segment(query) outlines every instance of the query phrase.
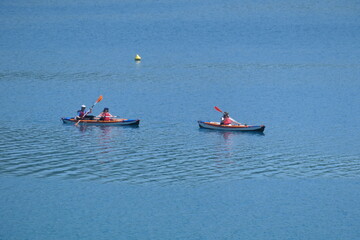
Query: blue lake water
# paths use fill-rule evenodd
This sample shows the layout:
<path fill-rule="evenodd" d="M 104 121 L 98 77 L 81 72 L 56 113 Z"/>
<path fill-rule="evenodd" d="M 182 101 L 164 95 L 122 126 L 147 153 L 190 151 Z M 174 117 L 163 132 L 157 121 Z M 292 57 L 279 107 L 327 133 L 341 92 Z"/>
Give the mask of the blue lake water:
<path fill-rule="evenodd" d="M 3 105 L 0 144 L 0 239 L 360 239 L 360 178 L 360 79 L 359 44 L 360 36 L 360 4 L 355 1 L 272 1 L 265 3 L 254 1 L 225 2 L 218 0 L 169 2 L 151 0 L 147 1 L 90 1 L 51 3 L 43 1 L 1 1 L 0 6 L 0 101 Z M 139 128 L 123 127 L 71 126 L 62 124 L 59 118 L 74 116 L 81 105 L 91 106 L 101 94 L 104 99 L 93 108 L 96 115 L 106 106 L 116 116 L 141 119 Z M 219 121 L 221 114 L 213 109 L 216 105 L 242 123 L 267 125 L 263 134 L 223 132 L 200 129 L 196 120 Z M 142 62 L 134 63 L 136 53 L 142 57 Z"/>

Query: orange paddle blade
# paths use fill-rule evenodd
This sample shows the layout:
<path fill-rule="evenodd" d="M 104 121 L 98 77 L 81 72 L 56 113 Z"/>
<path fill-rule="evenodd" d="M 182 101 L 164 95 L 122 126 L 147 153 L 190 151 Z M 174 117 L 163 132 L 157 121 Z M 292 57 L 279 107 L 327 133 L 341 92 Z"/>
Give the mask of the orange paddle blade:
<path fill-rule="evenodd" d="M 100 96 L 97 100 L 96 103 L 100 102 L 103 98 L 103 96 L 101 94 Z"/>

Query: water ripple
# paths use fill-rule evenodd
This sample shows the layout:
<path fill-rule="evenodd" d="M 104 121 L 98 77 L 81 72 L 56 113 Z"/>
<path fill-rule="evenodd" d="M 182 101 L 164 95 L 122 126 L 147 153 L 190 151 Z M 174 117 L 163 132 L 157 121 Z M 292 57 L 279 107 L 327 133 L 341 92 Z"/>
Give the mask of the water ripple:
<path fill-rule="evenodd" d="M 151 134 L 142 135 L 141 129 L 111 128 L 106 130 L 96 127 L 81 131 L 75 127 L 69 128 L 62 126 L 54 129 L 41 128 L 31 129 L 0 129 L 7 136 L 6 140 L 1 140 L 0 148 L 1 154 L 0 173 L 16 175 L 33 175 L 39 177 L 57 177 L 108 182 L 118 181 L 142 184 L 156 182 L 165 184 L 176 182 L 202 182 L 213 181 L 217 179 L 239 179 L 272 177 L 287 178 L 342 177 L 356 177 L 360 172 L 360 164 L 353 155 L 338 156 L 313 153 L 306 154 L 297 151 L 294 145 L 284 145 L 280 140 L 277 151 L 270 150 L 264 143 L 265 136 L 259 137 L 249 134 L 231 134 L 225 138 L 223 133 L 199 132 L 190 138 L 184 133 L 182 139 L 178 136 L 172 140 L 161 136 L 155 140 Z"/>

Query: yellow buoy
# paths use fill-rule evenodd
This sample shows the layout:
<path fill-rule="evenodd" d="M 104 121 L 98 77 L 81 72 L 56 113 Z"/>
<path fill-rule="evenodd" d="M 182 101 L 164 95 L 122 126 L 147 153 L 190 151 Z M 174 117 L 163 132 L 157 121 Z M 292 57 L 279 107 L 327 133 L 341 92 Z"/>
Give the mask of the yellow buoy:
<path fill-rule="evenodd" d="M 137 54 L 135 57 L 135 61 L 141 61 L 141 57 Z"/>

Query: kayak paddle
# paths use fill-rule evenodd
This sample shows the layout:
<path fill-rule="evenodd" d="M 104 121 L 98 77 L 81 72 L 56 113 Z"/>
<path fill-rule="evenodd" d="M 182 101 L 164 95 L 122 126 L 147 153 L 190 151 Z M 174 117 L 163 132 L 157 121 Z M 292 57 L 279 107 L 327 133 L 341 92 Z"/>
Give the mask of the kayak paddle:
<path fill-rule="evenodd" d="M 79 118 L 79 121 L 74 125 L 77 126 L 82 119 L 84 119 L 87 114 L 91 111 L 92 111 L 93 107 L 99 102 L 103 99 L 102 95 L 100 95 L 96 102 L 93 104 L 89 110 L 89 111 L 86 112 L 80 120 Z"/>

